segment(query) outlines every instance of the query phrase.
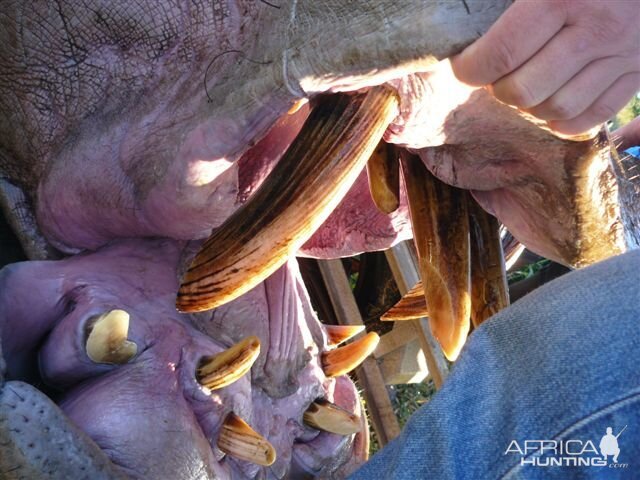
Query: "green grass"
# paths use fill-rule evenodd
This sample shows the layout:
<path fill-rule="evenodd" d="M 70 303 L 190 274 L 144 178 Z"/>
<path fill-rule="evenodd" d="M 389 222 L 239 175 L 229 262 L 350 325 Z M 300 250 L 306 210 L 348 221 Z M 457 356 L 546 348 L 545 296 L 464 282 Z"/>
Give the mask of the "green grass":
<path fill-rule="evenodd" d="M 435 392 L 435 387 L 432 381 L 424 383 L 393 385 L 387 387 L 391 398 L 393 408 L 398 420 L 400 426 L 402 429 L 410 417 L 416 410 L 430 399 Z M 380 449 L 380 444 L 372 427 L 370 425 L 370 455 L 372 455 Z"/>
<path fill-rule="evenodd" d="M 532 263 L 523 267 L 522 269 L 512 272 L 507 275 L 507 279 L 509 284 L 522 280 L 529 278 L 533 275 L 538 271 L 547 265 L 550 264 L 550 260 L 546 259 L 542 259 L 537 262 Z"/>

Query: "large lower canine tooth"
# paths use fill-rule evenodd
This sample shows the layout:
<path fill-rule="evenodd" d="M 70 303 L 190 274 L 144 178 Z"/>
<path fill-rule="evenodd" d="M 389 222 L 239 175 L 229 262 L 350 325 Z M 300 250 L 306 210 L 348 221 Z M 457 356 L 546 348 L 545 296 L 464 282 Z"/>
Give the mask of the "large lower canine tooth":
<path fill-rule="evenodd" d="M 337 345 L 351 338 L 364 331 L 365 327 L 364 325 L 325 325 L 325 330 L 327 334 L 329 346 Z"/>
<path fill-rule="evenodd" d="M 349 344 L 323 353 L 322 356 L 322 364 L 325 375 L 329 377 L 334 377 L 346 374 L 358 366 L 374 351 L 378 344 L 379 340 L 379 336 L 375 332 L 371 332 L 363 337 Z"/>
<path fill-rule="evenodd" d="M 315 400 L 303 414 L 303 420 L 305 424 L 314 428 L 324 431 L 341 435 L 349 435 L 357 433 L 360 429 L 360 418 L 356 415 L 340 407 L 325 400 Z"/>
<path fill-rule="evenodd" d="M 264 466 L 268 466 L 274 463 L 276 456 L 275 448 L 262 436 L 253 430 L 247 423 L 234 413 L 230 412 L 224 420 L 217 444 L 222 451 L 236 458 Z"/>
<path fill-rule="evenodd" d="M 365 94 L 351 95 L 342 94 L 329 96 L 313 110 L 296 139 L 255 194 L 209 237 L 183 277 L 176 303 L 178 310 L 188 312 L 202 311 L 217 307 L 236 298 L 256 286 L 274 272 L 309 239 L 335 208 L 358 177 L 390 122 L 397 115 L 398 103 L 396 95 L 385 87 L 374 87 Z"/>
<path fill-rule="evenodd" d="M 132 358 L 137 352 L 137 345 L 133 342 L 127 340 L 129 324 L 129 315 L 125 310 L 115 309 L 101 315 L 89 326 L 89 333 L 86 342 L 86 351 L 89 358 L 96 363 L 123 364 Z"/>
<path fill-rule="evenodd" d="M 246 374 L 260 354 L 260 340 L 255 336 L 251 336 L 246 338 L 224 351 L 212 356 L 203 358 L 196 372 L 196 378 L 200 384 L 212 390 L 223 388 L 233 383 Z"/>
<path fill-rule="evenodd" d="M 419 157 L 404 153 L 401 158 L 402 170 L 406 186 L 414 238 L 420 261 L 420 271 L 424 287 L 431 329 L 442 347 L 447 358 L 452 361 L 457 357 L 466 339 L 470 325 L 470 259 L 469 226 L 465 192 L 445 184 L 434 177 L 426 168 Z"/>
<path fill-rule="evenodd" d="M 367 163 L 367 170 L 369 186 L 372 199 L 379 210 L 385 214 L 389 214 L 393 212 L 398 208 L 400 199 L 399 167 L 399 155 L 396 147 L 381 140 Z"/>
<path fill-rule="evenodd" d="M 381 316 L 381 321 L 388 321 L 409 320 L 426 317 L 428 316 L 428 312 L 423 284 L 420 280 L 416 285 L 403 296 L 394 306 Z"/>
<path fill-rule="evenodd" d="M 468 203 L 470 228 L 471 260 L 471 319 L 474 327 L 479 326 L 482 322 L 509 305 L 509 299 L 505 264 L 500 235 L 500 225 L 497 219 L 486 212 L 469 196 Z"/>

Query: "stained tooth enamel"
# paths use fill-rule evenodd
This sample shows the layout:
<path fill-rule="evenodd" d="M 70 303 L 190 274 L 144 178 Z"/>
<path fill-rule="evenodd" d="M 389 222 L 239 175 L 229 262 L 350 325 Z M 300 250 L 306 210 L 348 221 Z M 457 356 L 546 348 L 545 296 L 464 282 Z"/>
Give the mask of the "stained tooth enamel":
<path fill-rule="evenodd" d="M 315 400 L 303 414 L 303 422 L 307 425 L 313 428 L 324 431 L 341 435 L 349 435 L 357 433 L 360 429 L 360 418 L 356 415 L 336 405 L 325 400 Z"/>
<path fill-rule="evenodd" d="M 199 383 L 211 390 L 219 389 L 227 386 L 235 382 L 247 373 L 259 355 L 260 351 L 260 340 L 255 336 L 249 336 L 226 350 L 213 356 L 203 358 L 200 362 L 199 366 L 196 371 L 196 378 Z"/>
<path fill-rule="evenodd" d="M 86 352 L 89 358 L 96 363 L 123 364 L 127 362 L 137 353 L 137 345 L 133 342 L 127 340 L 129 324 L 129 315 L 125 310 L 115 309 L 100 315 L 89 327 L 89 333 L 86 342 Z"/>
<path fill-rule="evenodd" d="M 470 196 L 468 202 L 470 228 L 471 262 L 471 319 L 474 327 L 478 327 L 482 322 L 509 305 L 509 298 L 505 264 L 500 235 L 500 226 L 498 220 L 483 210 Z"/>
<path fill-rule="evenodd" d="M 339 345 L 341 343 L 355 336 L 360 333 L 365 329 L 364 325 L 325 325 L 325 330 L 327 334 L 328 340 L 328 344 L 331 346 Z"/>
<path fill-rule="evenodd" d="M 408 320 L 427 317 L 428 313 L 423 284 L 420 280 L 414 287 L 410 290 L 390 309 L 381 316 L 381 321 L 391 321 Z"/>
<path fill-rule="evenodd" d="M 332 95 L 319 104 L 311 113 L 296 139 L 255 194 L 214 232 L 204 245 L 185 274 L 175 303 L 180 311 L 193 312 L 212 309 L 232 300 L 253 288 L 274 272 L 307 241 L 336 207 L 358 177 L 390 122 L 397 115 L 398 103 L 396 95 L 384 87 L 374 87 L 364 94 L 354 95 Z"/>
<path fill-rule="evenodd" d="M 440 344 L 446 357 L 450 360 L 456 359 L 465 341 L 470 327 L 470 258 L 469 223 L 465 192 L 445 184 L 433 176 L 424 165 L 419 157 L 404 152 L 401 158 L 402 172 L 405 181 L 415 244 L 419 259 L 420 271 L 429 313 L 429 321 L 432 332 Z"/>
<path fill-rule="evenodd" d="M 276 452 L 272 445 L 262 436 L 253 430 L 247 423 L 234 413 L 230 412 L 224 420 L 218 439 L 217 445 L 220 450 L 238 459 L 265 466 L 273 464 L 276 458 Z"/>
<path fill-rule="evenodd" d="M 371 196 L 376 206 L 382 213 L 389 214 L 395 211 L 399 205 L 400 194 L 399 171 L 399 159 L 397 151 L 394 146 L 381 140 L 367 163 L 367 172 L 369 185 Z"/>
<path fill-rule="evenodd" d="M 323 353 L 322 356 L 322 364 L 325 375 L 329 377 L 334 377 L 346 374 L 361 364 L 375 349 L 379 341 L 379 337 L 375 332 L 371 332 L 351 343 Z"/>

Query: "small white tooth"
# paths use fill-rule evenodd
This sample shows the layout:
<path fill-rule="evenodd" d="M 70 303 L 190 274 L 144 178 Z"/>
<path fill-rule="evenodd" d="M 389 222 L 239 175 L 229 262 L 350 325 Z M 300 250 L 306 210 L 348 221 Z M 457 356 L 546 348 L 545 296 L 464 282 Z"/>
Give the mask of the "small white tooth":
<path fill-rule="evenodd" d="M 137 345 L 127 339 L 128 335 L 129 323 L 130 316 L 125 310 L 115 309 L 100 315 L 89 327 L 90 331 L 86 343 L 86 351 L 89 358 L 96 363 L 123 364 L 132 358 L 137 352 Z"/>

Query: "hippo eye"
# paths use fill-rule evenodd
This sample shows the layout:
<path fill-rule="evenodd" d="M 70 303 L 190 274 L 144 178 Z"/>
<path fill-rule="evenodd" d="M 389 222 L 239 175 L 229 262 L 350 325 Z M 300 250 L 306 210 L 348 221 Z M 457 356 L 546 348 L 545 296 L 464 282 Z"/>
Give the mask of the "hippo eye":
<path fill-rule="evenodd" d="M 87 322 L 87 329 L 86 352 L 88 357 L 93 361 L 97 363 L 116 364 L 124 364 L 134 357 L 137 352 L 137 345 L 133 342 L 128 340 L 128 333 L 130 316 L 126 311 L 119 309 L 115 309 L 96 316 Z"/>

